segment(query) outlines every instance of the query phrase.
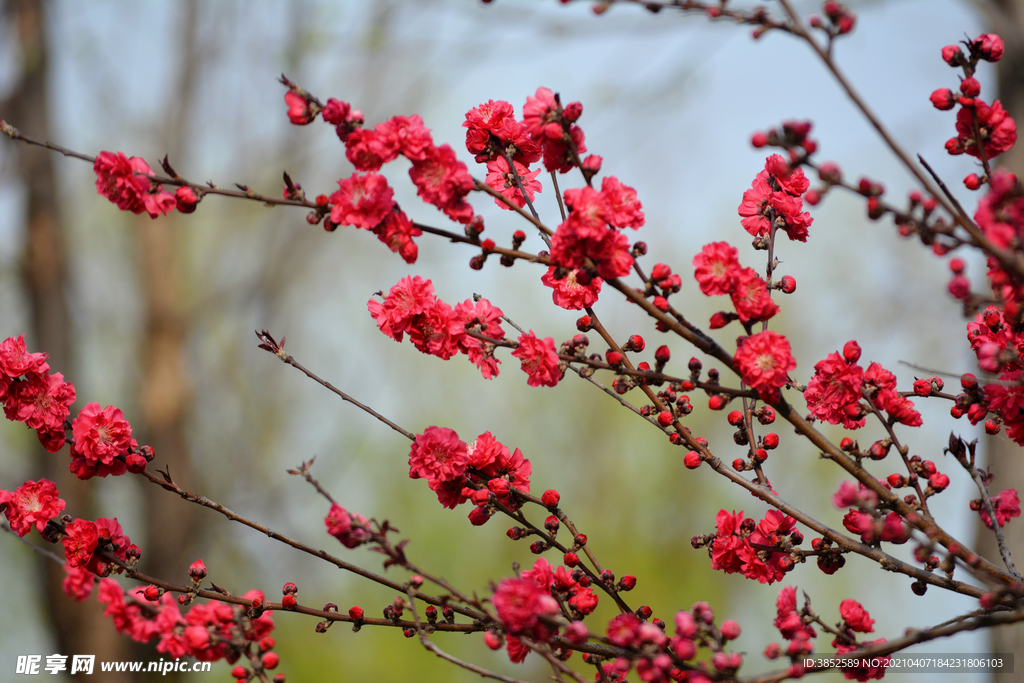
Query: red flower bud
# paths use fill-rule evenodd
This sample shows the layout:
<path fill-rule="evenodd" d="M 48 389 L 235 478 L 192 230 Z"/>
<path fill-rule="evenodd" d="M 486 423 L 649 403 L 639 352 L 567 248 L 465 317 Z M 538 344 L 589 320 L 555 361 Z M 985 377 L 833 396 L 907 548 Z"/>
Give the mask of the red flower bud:
<path fill-rule="evenodd" d="M 206 567 L 201 559 L 195 561 L 190 565 L 189 572 L 190 577 L 195 581 L 201 581 L 207 574 Z"/>
<path fill-rule="evenodd" d="M 282 607 L 287 610 L 291 610 L 295 608 L 297 604 L 297 601 L 294 595 L 288 594 L 283 596 L 282 601 Z"/>
<path fill-rule="evenodd" d="M 741 633 L 741 629 L 738 623 L 732 620 L 727 620 L 722 623 L 720 630 L 722 637 L 727 640 L 734 640 L 739 637 Z"/>
<path fill-rule="evenodd" d="M 702 460 L 699 452 L 690 450 L 684 458 L 684 465 L 689 469 L 695 469 L 700 466 Z"/>
<path fill-rule="evenodd" d="M 354 620 L 362 620 L 364 616 L 364 612 L 362 608 L 358 606 L 352 606 L 348 611 L 349 616 Z"/>
<path fill-rule="evenodd" d="M 667 411 L 661 411 L 658 415 L 657 420 L 658 424 L 663 427 L 667 427 L 672 424 L 674 418 L 671 412 Z"/>
<path fill-rule="evenodd" d="M 969 97 L 976 97 L 980 94 L 981 86 L 977 79 L 970 77 L 962 79 L 960 89 L 962 94 Z"/>
<path fill-rule="evenodd" d="M 964 55 L 958 46 L 954 45 L 948 45 L 942 48 L 942 58 L 951 66 L 957 66 L 964 62 Z"/>
<path fill-rule="evenodd" d="M 655 356 L 656 362 L 662 365 L 666 363 L 670 360 L 671 354 L 670 350 L 668 346 L 662 345 L 657 348 L 655 352 Z"/>
<path fill-rule="evenodd" d="M 279 657 L 276 653 L 272 652 L 268 652 L 262 656 L 262 664 L 264 668 L 270 670 L 274 669 L 278 666 L 279 662 Z"/>
<path fill-rule="evenodd" d="M 487 631 L 484 635 L 484 641 L 488 648 L 495 651 L 501 648 L 503 643 L 501 636 L 491 631 Z"/>
<path fill-rule="evenodd" d="M 996 34 L 983 34 L 973 41 L 971 47 L 976 50 L 981 59 L 992 62 L 998 61 L 1002 58 L 1005 48 L 1003 40 Z"/>
<path fill-rule="evenodd" d="M 935 108 L 943 111 L 952 109 L 957 104 L 957 98 L 953 92 L 947 88 L 941 88 L 932 92 L 929 99 Z"/>
<path fill-rule="evenodd" d="M 144 456 L 138 453 L 131 453 L 126 456 L 125 462 L 127 470 L 133 473 L 140 473 L 146 470 L 147 462 Z"/>
<path fill-rule="evenodd" d="M 861 355 L 861 349 L 859 345 L 855 340 L 851 340 L 844 345 L 843 350 L 843 355 L 845 360 L 850 363 L 856 363 L 859 359 Z"/>

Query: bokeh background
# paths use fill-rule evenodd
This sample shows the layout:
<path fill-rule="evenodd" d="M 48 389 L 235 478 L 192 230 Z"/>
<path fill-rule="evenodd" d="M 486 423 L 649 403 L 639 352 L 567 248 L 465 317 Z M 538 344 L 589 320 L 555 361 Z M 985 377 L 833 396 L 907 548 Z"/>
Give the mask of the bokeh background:
<path fill-rule="evenodd" d="M 330 235 L 305 223 L 304 212 L 208 197 L 194 215 L 151 219 L 124 214 L 96 193 L 89 165 L 9 143 L 0 145 L 0 336 L 22 334 L 77 386 L 79 401 L 118 405 L 182 485 L 284 533 L 379 571 L 378 555 L 343 549 L 322 531 L 326 504 L 285 470 L 316 455 L 315 475 L 345 507 L 397 525 L 415 562 L 478 594 L 534 557 L 506 538 L 501 520 L 471 528 L 463 510 L 443 510 L 423 482 L 407 479 L 406 440 L 256 348 L 254 328 L 288 336 L 288 351 L 312 370 L 415 433 L 438 423 L 469 439 L 486 430 L 531 459 L 535 489 L 559 488 L 564 505 L 607 567 L 640 577 L 630 602 L 650 605 L 663 620 L 703 599 L 745 628 L 736 648 L 748 653 L 747 674 L 775 669 L 759 652 L 779 634 L 771 627 L 777 590 L 711 571 L 706 553 L 690 549 L 690 536 L 711 532 L 719 508 L 761 517 L 766 506 L 703 469 L 691 473 L 661 434 L 571 374 L 556 389 L 529 389 L 514 358 L 489 382 L 460 357 L 446 363 L 381 336 L 365 308 L 371 295 L 410 273 L 433 279 L 439 296 L 452 304 L 482 293 L 523 327 L 560 341 L 574 334 L 575 313 L 553 308 L 537 267 L 468 269 L 471 250 L 424 235 L 417 264 L 409 266 L 367 233 L 344 228 Z M 21 129 L 83 152 L 122 151 L 156 164 L 166 154 L 184 177 L 278 193 L 284 169 L 313 196 L 353 172 L 330 126 L 290 126 L 276 77 L 283 72 L 318 96 L 349 100 L 373 124 L 396 114 L 420 113 L 436 139 L 464 152 L 463 114 L 487 99 L 508 99 L 517 109 L 541 85 L 583 102 L 588 151 L 604 156 L 604 170 L 637 189 L 647 217 L 648 264 L 665 261 L 685 277 L 679 302 L 693 320 L 704 321 L 723 304 L 700 296 L 688 264 L 704 243 L 725 239 L 740 246 L 743 265 L 762 267 L 735 212 L 766 154 L 749 146 L 751 133 L 793 118 L 814 120 L 820 159 L 837 161 L 849 177 L 867 175 L 885 184 L 897 204 L 913 184 L 804 45 L 780 33 L 754 40 L 743 26 L 623 6 L 594 17 L 589 3 L 354 0 L 343 2 L 7 2 L 0 42 L 0 116 Z M 971 368 L 959 305 L 946 293 L 947 265 L 918 243 L 899 239 L 889 221 L 868 222 L 861 200 L 836 193 L 817 209 L 808 244 L 784 243 L 776 253 L 798 284 L 772 325 L 790 336 L 803 382 L 820 359 L 852 338 L 909 386 L 916 364 L 956 375 Z M 213 582 L 237 593 L 258 587 L 271 596 L 292 580 L 304 604 L 357 605 L 376 615 L 395 596 L 128 477 L 81 486 L 67 480 L 65 455 L 49 456 L 20 424 L 0 427 L 0 487 L 45 475 L 58 480 L 75 517 L 117 516 L 144 553 L 143 569 L 182 582 L 193 559 L 204 558 Z M 974 168 L 941 147 L 953 133 L 953 116 L 930 107 L 929 92 L 958 82 L 939 56 L 941 46 L 981 32 L 990 18 L 968 3 L 949 0 L 857 1 L 858 30 L 837 45 L 837 57 L 870 104 L 911 152 L 923 154 L 969 207 L 975 200 L 958 181 Z M 93 604 L 76 604 L 51 590 L 61 570 L 6 534 L 0 537 L 5 616 L 0 622 L 0 671 L 10 677 L 18 654 L 72 654 L 69 643 L 86 643 L 101 658 L 156 660 L 160 654 L 123 643 Z M 283 670 L 292 681 L 475 681 L 389 628 L 349 632 L 342 624 L 318 636 L 312 620 L 278 613 L 276 635 Z M 855 558 L 827 581 L 811 563 L 788 575 L 826 620 L 838 621 L 838 601 L 857 597 L 877 620 L 875 637 L 899 638 L 904 627 L 925 627 L 973 608 L 972 601 L 933 592 L 917 599 L 906 581 Z M 779 493 L 838 528 L 842 514 L 829 501 L 841 477 L 784 427 L 767 471 Z M 919 401 L 927 428 L 905 433 L 913 449 L 954 476 L 939 518 L 955 536 L 970 539 L 976 530 L 966 503 L 975 493 L 940 455 L 949 431 L 948 406 Z M 534 656 L 516 668 L 473 637 L 438 635 L 441 648 L 487 667 L 538 681 L 546 675 Z M 608 293 L 596 308 L 616 337 L 643 332 L 651 350 L 662 342 L 633 308 Z M 697 397 L 688 423 L 726 461 L 740 454 L 727 425 Z M 418 221 L 451 228 L 442 215 L 417 200 L 401 161 L 384 170 L 403 208 Z M 488 235 L 503 244 L 522 222 L 478 196 Z M 967 634 L 918 651 L 981 653 L 991 647 L 983 634 Z M 550 183 L 546 182 L 537 207 L 550 226 L 559 222 Z M 985 96 L 995 90 L 995 69 L 979 72 Z M 692 351 L 671 341 L 679 371 Z M 983 264 L 969 257 L 969 275 L 981 278 Z M 869 427 L 857 436 L 863 444 L 882 435 Z M 716 335 L 729 348 L 738 327 Z"/>

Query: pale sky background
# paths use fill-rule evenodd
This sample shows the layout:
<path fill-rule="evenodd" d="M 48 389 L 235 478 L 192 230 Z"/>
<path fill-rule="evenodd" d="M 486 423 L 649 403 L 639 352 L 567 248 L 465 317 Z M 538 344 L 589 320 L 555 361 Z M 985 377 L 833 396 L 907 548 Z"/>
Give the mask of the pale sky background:
<path fill-rule="evenodd" d="M 277 75 L 282 72 L 318 95 L 351 101 L 372 125 L 392 115 L 420 113 L 438 143 L 449 142 L 480 177 L 464 147 L 463 113 L 487 99 L 508 99 L 517 109 L 542 84 L 583 105 L 588 150 L 604 157 L 603 171 L 638 189 L 648 223 L 638 234 L 652 249 L 645 266 L 662 260 L 684 275 L 684 292 L 677 297 L 700 325 L 724 303 L 699 296 L 689 261 L 707 241 L 728 240 L 739 246 L 741 263 L 763 270 L 735 211 L 767 154 L 748 145 L 751 133 L 793 118 L 814 120 L 819 161 L 835 160 L 852 180 L 864 174 L 882 182 L 897 205 L 913 185 L 803 44 L 781 33 L 753 41 L 747 28 L 624 6 L 594 18 L 586 2 L 351 2 L 205 4 L 214 49 L 204 56 L 200 108 L 191 118 L 193 139 L 176 169 L 188 178 L 277 192 L 285 168 L 314 196 L 352 172 L 331 129 L 321 124 L 300 128 L 288 125 Z M 707 467 L 690 474 L 678 464 L 682 454 L 636 420 L 609 421 L 592 411 L 603 399 L 568 377 L 556 390 L 529 390 L 515 360 L 506 356 L 499 379 L 486 383 L 461 359 L 445 364 L 382 338 L 364 309 L 367 298 L 409 273 L 433 278 L 439 297 L 453 304 L 481 292 L 524 327 L 560 341 L 574 334 L 575 313 L 553 310 L 536 268 L 468 270 L 471 251 L 423 236 L 417 265 L 409 267 L 370 236 L 343 229 L 330 236 L 305 224 L 302 212 L 264 211 L 211 197 L 199 208 L 206 221 L 190 235 L 191 297 L 221 314 L 200 314 L 188 350 L 197 393 L 195 454 L 220 481 L 225 502 L 299 534 L 319 525 L 323 507 L 280 472 L 315 453 L 320 477 L 349 509 L 392 519 L 403 531 L 433 529 L 480 543 L 480 562 L 504 540 L 499 527 L 467 531 L 466 510 L 442 511 L 422 483 L 404 480 L 406 445 L 388 430 L 257 351 L 250 330 L 265 327 L 290 339 L 288 349 L 304 364 L 416 433 L 432 423 L 450 426 L 468 440 L 486 429 L 533 460 L 535 489 L 560 488 L 566 499 L 604 495 L 642 501 L 651 488 L 667 496 L 605 521 L 594 503 L 576 520 L 592 530 L 607 525 L 658 543 L 660 533 L 683 539 L 710 531 L 718 508 L 741 509 L 759 519 L 765 506 L 719 483 Z M 816 209 L 807 245 L 785 242 L 776 253 L 799 285 L 772 325 L 792 338 L 803 382 L 817 361 L 856 337 L 867 361 L 879 361 L 909 387 L 915 373 L 902 360 L 959 374 L 971 367 L 959 305 L 946 294 L 947 267 L 918 243 L 899 239 L 890 221 L 868 222 L 861 200 L 837 193 Z M 179 59 L 173 50 L 178 4 L 155 2 L 55 2 L 52 26 L 54 141 L 86 153 L 117 149 L 155 163 L 163 154 L 156 126 Z M 968 4 L 943 0 L 857 2 L 858 29 L 837 45 L 837 58 L 870 104 L 911 153 L 922 153 L 968 206 L 975 202 L 959 180 L 973 169 L 967 159 L 947 157 L 941 144 L 953 134 L 953 114 L 932 109 L 927 96 L 937 87 L 956 87 L 956 74 L 940 60 L 940 47 L 983 29 Z M 124 347 L 139 336 L 129 223 L 95 193 L 87 164 L 57 162 L 73 227 L 75 318 L 83 339 L 78 397 L 125 406 L 136 367 L 123 359 Z M 778 636 L 771 623 L 777 589 L 792 584 L 808 591 L 825 619 L 838 620 L 838 600 L 857 596 L 877 620 L 875 637 L 899 638 L 903 626 L 926 626 L 972 608 L 972 601 L 930 592 L 923 600 L 912 595 L 908 582 L 854 560 L 829 581 L 809 562 L 769 589 L 710 572 L 703 552 L 674 547 L 704 574 L 677 581 L 683 602 L 650 602 L 665 620 L 697 599 L 684 584 L 719 583 L 724 616 L 742 622 L 747 675 L 773 669 L 759 651 Z M 767 469 L 778 491 L 838 528 L 842 514 L 829 501 L 839 478 L 782 427 L 783 444 Z M 914 452 L 935 460 L 953 479 L 941 520 L 959 538 L 974 533 L 966 502 L 974 492 L 940 453 L 950 427 L 947 405 L 917 402 L 932 429 L 903 431 Z M 17 190 L 5 183 L 0 196 L 0 335 L 23 331 L 26 316 L 14 285 L 21 230 Z M 221 457 L 233 450 L 255 393 L 276 396 L 290 408 L 262 445 L 271 458 L 245 467 Z M 0 622 L 0 671 L 20 653 L 53 651 L 35 616 L 32 594 L 8 592 L 8 617 Z M 8 429 L 0 443 L 0 486 L 13 487 L 33 474 L 18 458 L 25 434 Z M 630 309 L 608 295 L 597 308 L 619 337 L 641 330 L 651 350 L 661 342 Z M 403 165 L 386 171 L 404 210 L 418 220 L 450 228 L 438 213 L 416 201 Z M 358 585 L 281 555 L 278 568 L 255 573 L 269 594 L 290 571 L 308 571 L 358 594 Z M 32 559 L 9 539 L 0 539 L 0 572 L 10 586 L 25 584 Z M 486 199 L 473 200 L 499 245 L 521 225 Z M 288 284 L 272 304 L 244 292 L 270 268 Z M 982 635 L 968 634 L 919 648 L 924 652 L 984 652 Z M 704 421 L 717 455 L 728 461 L 740 454 L 723 425 Z M 129 518 L 134 494 L 102 481 L 113 511 Z M 238 534 L 238 557 L 266 559 L 266 540 Z M 549 182 L 537 205 L 549 226 L 559 221 Z M 9 83 L 11 54 L 0 50 L 0 89 Z M 468 649 L 486 666 L 504 666 L 480 646 Z M 982 96 L 991 95 L 995 70 L 981 68 Z M 266 488 L 259 502 L 241 495 L 251 481 Z M 505 561 L 482 571 L 495 581 L 510 573 Z M 10 175 L 8 145 L 0 145 L 0 172 Z M 691 351 L 672 341 L 680 372 Z M 715 335 L 730 348 L 738 327 Z M 542 669 L 514 668 L 513 673 L 539 679 Z M 981 278 L 980 261 L 971 259 L 968 274 Z M 223 374 L 235 379 L 225 388 L 212 382 Z M 620 552 L 612 536 L 603 555 Z M 331 634 L 347 646 L 356 636 Z M 864 429 L 861 444 L 880 436 Z"/>

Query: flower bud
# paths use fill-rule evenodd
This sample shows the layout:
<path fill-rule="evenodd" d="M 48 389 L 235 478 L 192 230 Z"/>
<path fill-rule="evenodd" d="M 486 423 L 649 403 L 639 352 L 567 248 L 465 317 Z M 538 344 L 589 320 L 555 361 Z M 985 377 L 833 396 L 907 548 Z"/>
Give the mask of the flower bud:
<path fill-rule="evenodd" d="M 727 640 L 734 640 L 739 637 L 741 633 L 741 629 L 739 624 L 732 620 L 727 620 L 722 623 L 720 631 L 723 638 Z"/>
<path fill-rule="evenodd" d="M 964 55 L 958 46 L 954 45 L 948 45 L 943 47 L 941 52 L 943 60 L 947 62 L 950 66 L 958 66 L 964 62 Z"/>
<path fill-rule="evenodd" d="M 1005 48 L 1003 40 L 996 34 L 983 34 L 973 41 L 971 46 L 983 60 L 994 62 L 998 61 L 1002 58 Z"/>
<path fill-rule="evenodd" d="M 191 563 L 189 570 L 189 574 L 193 581 L 198 582 L 207 576 L 207 571 L 205 565 L 201 559 Z"/>
<path fill-rule="evenodd" d="M 560 501 L 560 495 L 558 491 L 551 489 L 553 490 L 547 490 L 542 494 L 541 499 L 544 506 L 550 509 L 551 508 L 557 507 Z"/>
<path fill-rule="evenodd" d="M 929 99 L 935 108 L 943 111 L 952 109 L 957 104 L 957 99 L 953 92 L 947 88 L 941 88 L 932 92 Z"/>

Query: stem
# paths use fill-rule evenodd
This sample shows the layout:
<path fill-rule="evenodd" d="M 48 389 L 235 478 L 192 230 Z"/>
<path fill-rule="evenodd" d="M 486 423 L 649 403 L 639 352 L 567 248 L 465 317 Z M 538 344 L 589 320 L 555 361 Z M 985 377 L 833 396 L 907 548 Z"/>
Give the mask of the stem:
<path fill-rule="evenodd" d="M 957 210 L 912 161 L 906 152 L 889 132 L 855 89 L 827 51 L 818 44 L 802 21 L 792 5 L 791 0 L 779 0 L 792 22 L 794 34 L 805 40 L 833 75 L 840 86 L 869 122 L 893 153 L 917 180 L 940 204 L 947 213 L 971 235 L 985 252 L 995 257 L 1000 263 L 1018 282 L 1024 278 L 1024 256 L 998 248 L 965 213 Z"/>

